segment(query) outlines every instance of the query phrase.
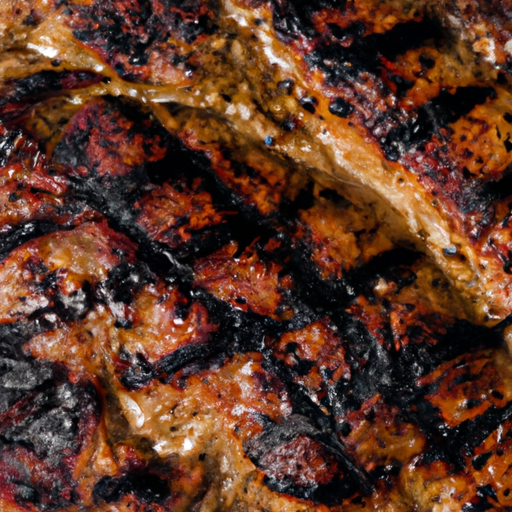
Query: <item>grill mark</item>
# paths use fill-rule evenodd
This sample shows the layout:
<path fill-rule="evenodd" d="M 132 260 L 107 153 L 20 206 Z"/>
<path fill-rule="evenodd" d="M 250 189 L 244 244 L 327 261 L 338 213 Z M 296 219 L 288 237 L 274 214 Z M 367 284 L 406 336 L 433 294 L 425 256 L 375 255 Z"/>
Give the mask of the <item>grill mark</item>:
<path fill-rule="evenodd" d="M 58 231 L 65 231 L 73 229 L 76 226 L 65 225 L 61 225 L 54 222 L 44 221 L 30 221 L 14 226 L 10 226 L 11 229 L 7 230 L 0 234 L 0 260 L 5 259 L 11 251 L 23 244 L 38 237 Z"/>
<path fill-rule="evenodd" d="M 109 476 L 103 477 L 95 486 L 93 492 L 93 498 L 96 505 L 102 502 L 109 503 L 114 503 L 119 501 L 123 495 L 130 494 L 135 495 L 137 499 L 147 504 L 155 503 L 158 504 L 163 504 L 171 495 L 168 482 L 153 474 L 144 474 L 128 473 L 116 478 Z"/>
<path fill-rule="evenodd" d="M 415 118 L 391 130 L 388 136 L 379 140 L 388 160 L 395 161 L 409 150 L 426 142 L 436 133 L 469 113 L 478 105 L 485 103 L 487 99 L 495 97 L 495 90 L 491 87 L 470 87 L 459 87 L 453 95 L 445 89 L 436 97 L 423 105 L 416 111 Z"/>
<path fill-rule="evenodd" d="M 357 23 L 343 30 L 336 25 L 329 25 L 336 42 L 321 41 L 312 52 L 304 56 L 304 60 L 312 68 L 316 68 L 322 71 L 326 78 L 326 83 L 336 87 L 351 83 L 355 81 L 362 82 L 362 73 L 368 72 L 378 76 L 383 68 L 381 57 L 392 60 L 409 50 L 420 47 L 429 39 L 439 39 L 441 35 L 439 28 L 430 18 L 425 18 L 419 22 L 413 21 L 397 25 L 384 34 L 371 34 L 364 37 L 364 27 Z M 335 43 L 346 38 L 353 38 L 351 45 L 347 47 Z M 323 37 L 319 34 L 315 33 L 315 37 Z M 329 63 L 336 62 L 335 66 Z"/>
<path fill-rule="evenodd" d="M 188 44 L 194 44 L 201 36 L 213 34 L 217 29 L 215 22 L 217 7 L 215 1 L 209 6 L 197 0 L 189 0 L 182 2 L 168 0 L 134 1 L 129 8 L 117 0 L 110 0 L 106 2 L 95 2 L 91 5 L 65 11 L 72 16 L 69 21 L 75 38 L 98 53 L 124 80 L 146 80 L 149 74 L 148 61 L 156 54 L 163 53 L 173 66 L 192 70 L 192 66 L 184 63 L 188 57 L 177 50 L 175 45 L 167 43 L 169 37 L 176 38 Z"/>
<path fill-rule="evenodd" d="M 391 61 L 395 60 L 398 56 L 403 54 L 410 50 L 418 48 L 424 45 L 427 40 L 440 40 L 443 36 L 440 25 L 430 18 L 426 17 L 419 21 L 412 21 L 395 25 L 392 29 L 382 34 L 372 34 L 363 39 L 371 50 Z"/>
<path fill-rule="evenodd" d="M 504 407 L 500 408 L 493 406 L 489 407 L 484 413 L 471 420 L 466 420 L 456 427 L 451 428 L 443 423 L 431 424 L 428 420 L 421 423 L 431 439 L 430 448 L 423 456 L 425 461 L 442 460 L 452 463 L 459 470 L 464 470 L 466 464 L 465 457 L 471 457 L 478 446 L 504 422 L 512 417 L 512 402 L 508 402 Z M 428 408 L 422 407 L 429 415 Z"/>
<path fill-rule="evenodd" d="M 407 267 L 416 262 L 421 255 L 411 250 L 402 248 L 397 248 L 386 252 L 375 257 L 365 265 L 353 270 L 346 276 L 345 280 L 349 286 L 355 290 L 355 294 L 362 294 L 369 295 L 369 289 L 367 288 L 377 281 L 381 277 L 387 280 L 392 280 L 397 283 L 399 292 L 404 286 L 410 285 L 415 280 L 415 276 L 411 274 L 399 276 L 398 271 L 401 266 Z"/>
<path fill-rule="evenodd" d="M 155 379 L 162 379 L 164 382 L 173 377 L 176 372 L 198 361 L 205 361 L 217 352 L 219 352 L 219 348 L 214 347 L 215 344 L 211 342 L 206 343 L 192 343 L 177 349 L 170 354 L 152 365 L 147 362 L 139 355 L 131 358 L 135 364 L 121 374 L 119 380 L 124 387 L 131 391 L 139 389 L 145 386 Z"/>
<path fill-rule="evenodd" d="M 102 81 L 104 76 L 88 71 L 64 71 L 60 72 L 48 70 L 45 70 L 7 84 L 7 87 L 0 102 L 0 114 L 4 122 L 13 120 L 21 116 L 31 107 L 36 103 L 49 96 L 54 95 L 63 90 L 72 90 L 80 88 L 84 88 Z"/>
<path fill-rule="evenodd" d="M 487 195 L 491 200 L 496 201 L 503 201 L 512 194 L 512 166 L 510 166 L 503 171 L 501 179 L 489 181 L 482 185 L 483 190 L 482 195 Z"/>

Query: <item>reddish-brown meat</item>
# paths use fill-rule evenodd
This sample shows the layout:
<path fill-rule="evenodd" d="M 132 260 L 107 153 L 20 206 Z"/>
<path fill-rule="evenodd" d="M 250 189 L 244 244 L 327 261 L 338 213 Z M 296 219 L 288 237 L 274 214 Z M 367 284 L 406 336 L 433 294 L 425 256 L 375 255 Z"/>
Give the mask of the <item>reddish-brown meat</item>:
<path fill-rule="evenodd" d="M 509 241 L 507 175 L 510 164 L 507 61 L 497 50 L 499 72 L 478 59 L 483 37 L 506 49 L 506 4 L 494 12 L 496 30 L 467 42 L 455 42 L 437 22 L 443 17 L 463 33 L 477 33 L 474 26 L 490 26 L 490 7 L 456 3 L 447 11 L 435 5 L 353 1 L 344 3 L 230 2 L 90 1 L 33 4 L 11 15 L 12 42 L 2 39 L 3 98 L 0 110 L 0 274 L 0 508 L 9 512 L 55 510 L 228 511 L 380 511 L 507 510 L 511 500 L 509 432 L 512 409 L 510 366 L 499 331 L 471 323 L 468 318 L 491 323 L 508 314 Z M 441 267 L 404 244 L 417 234 Z M 0 23 L 13 4 L 0 8 Z"/>

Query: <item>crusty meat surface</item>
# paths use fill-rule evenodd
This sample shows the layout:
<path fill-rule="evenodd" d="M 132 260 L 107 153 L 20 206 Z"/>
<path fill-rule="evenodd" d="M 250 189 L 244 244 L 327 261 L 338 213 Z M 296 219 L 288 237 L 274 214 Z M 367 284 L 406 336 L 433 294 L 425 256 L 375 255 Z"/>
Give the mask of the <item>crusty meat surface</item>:
<path fill-rule="evenodd" d="M 20 110 L 20 117 L 6 119 L 3 133 L 5 194 L 17 193 L 1 218 L 0 309 L 1 346 L 0 501 L 3 510 L 145 510 L 149 511 L 280 510 L 476 510 L 509 506 L 507 427 L 512 403 L 509 364 L 499 334 L 466 321 L 463 303 L 439 270 L 420 253 L 396 247 L 385 235 L 374 212 L 352 205 L 337 188 L 320 184 L 213 119 L 190 112 L 170 135 L 150 113 L 127 101 L 93 98 L 78 109 L 61 107 L 56 117 L 47 114 L 67 100 L 45 95 L 40 102 Z"/>
<path fill-rule="evenodd" d="M 508 321 L 488 327 L 510 313 L 508 279 L 510 273 L 508 168 L 511 156 L 508 71 L 506 52 L 507 8 L 458 2 L 446 11 L 437 3 L 355 2 L 208 1 L 81 1 L 8 3 L 0 8 L 1 79 L 0 133 L 0 509 L 8 512 L 35 511 L 358 511 L 478 511 L 511 509 L 512 370 L 501 334 Z M 490 57 L 481 37 L 498 49 Z M 452 34 L 475 34 L 459 42 Z M 435 259 L 418 252 L 411 240 Z"/>
<path fill-rule="evenodd" d="M 93 88 L 95 94 L 123 94 L 149 102 L 164 125 L 171 130 L 176 127 L 175 106 L 169 113 L 162 103 L 171 102 L 216 112 L 240 133 L 269 147 L 271 151 L 292 158 L 297 164 L 352 184 L 351 197 L 360 204 L 376 201 L 390 218 L 385 221 L 398 241 L 406 238 L 432 256 L 463 295 L 475 321 L 493 324 L 509 315 L 511 307 L 507 220 L 509 212 L 508 169 L 511 164 L 507 37 L 510 18 L 507 3 L 456 2 L 449 6 L 436 2 L 393 2 L 349 1 L 340 6 L 330 2 L 240 2 L 186 2 L 178 6 L 171 2 L 68 2 L 54 6 L 56 11 L 26 33 L 27 49 L 44 54 L 39 64 L 48 68 L 96 71 L 107 79 Z M 4 75 L 13 79 L 34 67 L 12 49 Z M 61 56 L 57 62 L 48 60 L 56 51 Z"/>

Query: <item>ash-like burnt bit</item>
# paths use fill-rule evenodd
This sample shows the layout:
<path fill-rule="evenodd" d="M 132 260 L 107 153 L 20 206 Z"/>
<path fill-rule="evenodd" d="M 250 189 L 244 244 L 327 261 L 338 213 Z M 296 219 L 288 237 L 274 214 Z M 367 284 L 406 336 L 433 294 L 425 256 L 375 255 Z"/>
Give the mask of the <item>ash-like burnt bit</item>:
<path fill-rule="evenodd" d="M 70 376 L 62 366 L 30 360 L 0 359 L 0 392 L 2 397 L 0 420 L 0 493 L 7 502 L 13 502 L 30 509 L 48 510 L 80 505 L 81 497 L 74 492 L 77 482 L 77 466 L 80 460 L 89 449 L 100 418 L 100 409 L 96 387 L 85 377 Z"/>
<path fill-rule="evenodd" d="M 265 482 L 271 489 L 298 497 L 329 505 L 340 502 L 342 498 L 353 493 L 358 484 L 346 464 L 346 459 L 340 456 L 339 451 L 319 439 L 321 435 L 306 418 L 298 415 L 293 415 L 283 419 L 280 423 L 266 425 L 263 432 L 244 442 L 244 449 L 251 460 L 265 475 Z"/>
<path fill-rule="evenodd" d="M 140 502 L 144 504 L 155 504 L 164 505 L 166 500 L 170 497 L 170 491 L 168 483 L 155 474 L 146 474 L 126 473 L 121 476 L 116 478 L 108 476 L 104 477 L 95 485 L 93 493 L 94 501 L 97 505 L 102 502 L 109 503 L 113 503 L 117 502 L 125 495 L 132 495 Z"/>

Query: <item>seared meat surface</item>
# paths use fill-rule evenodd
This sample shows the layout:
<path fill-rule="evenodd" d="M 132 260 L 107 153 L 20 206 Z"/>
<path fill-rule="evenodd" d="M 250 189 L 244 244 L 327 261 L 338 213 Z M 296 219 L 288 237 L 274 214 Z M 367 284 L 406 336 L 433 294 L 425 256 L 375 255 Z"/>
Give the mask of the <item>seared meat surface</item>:
<path fill-rule="evenodd" d="M 0 509 L 9 512 L 57 510 L 75 511 L 380 511 L 509 510 L 511 506 L 512 372 L 501 334 L 509 321 L 490 327 L 510 314 L 509 167 L 512 161 L 507 4 L 386 2 L 172 1 L 6 2 L 0 9 L 1 79 L 0 130 Z"/>
<path fill-rule="evenodd" d="M 202 112 L 179 112 L 172 135 L 151 115 L 130 102 L 113 99 L 92 99 L 79 108 L 66 108 L 66 94 L 59 98 L 45 94 L 40 103 L 27 105 L 4 121 L 2 167 L 5 208 L 2 218 L 2 243 L 0 321 L 2 326 L 0 496 L 3 510 L 168 510 L 326 510 L 443 510 L 469 510 L 510 504 L 506 431 L 512 403 L 508 362 L 498 333 L 467 322 L 463 304 L 439 270 L 420 253 L 396 247 L 382 231 L 378 216 L 347 201 L 333 182 L 329 189 Z"/>
<path fill-rule="evenodd" d="M 122 94 L 153 103 L 154 112 L 170 130 L 177 122 L 161 103 L 171 102 L 213 111 L 240 133 L 303 166 L 351 184 L 351 199 L 361 205 L 376 201 L 389 218 L 384 222 L 399 242 L 405 238 L 433 256 L 453 284 L 460 290 L 475 321 L 493 324 L 510 314 L 508 232 L 509 196 L 507 176 L 511 158 L 507 38 L 510 22 L 507 4 L 488 5 L 483 2 L 459 2 L 447 7 L 436 2 L 345 2 L 341 6 L 328 2 L 238 2 L 132 2 L 67 2 L 28 33 L 26 47 L 47 56 L 46 68 L 90 70 L 105 76 L 107 81 L 93 88 L 94 94 Z M 15 78 L 32 67 L 13 50 L 7 56 L 5 76 Z M 59 52 L 58 63 L 48 58 Z"/>

